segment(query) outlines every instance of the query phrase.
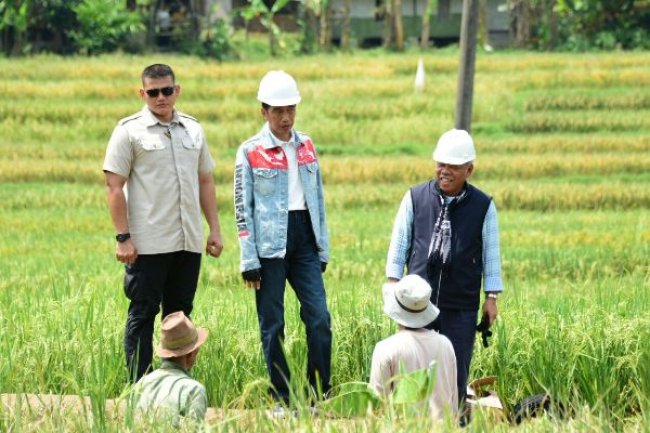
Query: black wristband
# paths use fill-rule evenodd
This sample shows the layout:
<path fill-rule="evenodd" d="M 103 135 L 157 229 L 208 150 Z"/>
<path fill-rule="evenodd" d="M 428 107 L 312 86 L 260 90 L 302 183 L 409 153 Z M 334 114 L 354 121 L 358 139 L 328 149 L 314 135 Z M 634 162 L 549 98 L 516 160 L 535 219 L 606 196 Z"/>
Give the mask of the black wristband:
<path fill-rule="evenodd" d="M 242 276 L 245 281 L 249 281 L 256 282 L 261 280 L 260 268 L 256 268 L 258 269 L 254 269 L 242 272 Z"/>
<path fill-rule="evenodd" d="M 129 239 L 130 239 L 131 236 L 130 233 L 126 232 L 127 233 L 118 233 L 115 237 L 117 242 L 122 243 Z"/>

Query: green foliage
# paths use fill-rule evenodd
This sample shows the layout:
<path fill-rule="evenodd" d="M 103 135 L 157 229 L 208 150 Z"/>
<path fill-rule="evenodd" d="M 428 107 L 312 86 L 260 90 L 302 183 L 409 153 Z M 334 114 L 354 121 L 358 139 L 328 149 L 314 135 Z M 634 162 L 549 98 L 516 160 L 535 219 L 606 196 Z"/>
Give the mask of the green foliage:
<path fill-rule="evenodd" d="M 434 360 L 428 368 L 414 371 L 409 373 L 405 370 L 404 365 L 400 362 L 400 374 L 394 379 L 398 381 L 395 391 L 392 395 L 392 403 L 396 405 L 412 405 L 420 403 L 430 395 L 435 385 L 436 379 L 436 364 Z"/>
<path fill-rule="evenodd" d="M 647 1 L 631 0 L 535 0 L 530 2 L 531 6 L 535 11 L 532 24 L 537 37 L 531 41 L 533 45 L 541 48 L 548 47 L 552 38 L 557 39 L 557 48 L 575 51 L 583 51 L 593 49 L 611 50 L 620 49 L 645 49 L 650 48 L 650 5 Z"/>
<path fill-rule="evenodd" d="M 277 56 L 279 48 L 284 48 L 284 43 L 282 39 L 282 32 L 280 28 L 274 21 L 275 14 L 285 7 L 289 2 L 289 0 L 276 0 L 271 7 L 268 7 L 263 0 L 249 0 L 249 4 L 241 10 L 240 14 L 248 24 L 253 18 L 258 18 L 262 26 L 266 29 L 269 34 L 269 42 L 270 52 L 272 56 Z"/>
<path fill-rule="evenodd" d="M 369 387 L 367 383 L 363 382 L 347 382 L 334 387 L 331 392 L 335 396 L 323 401 L 316 407 L 320 410 L 331 416 L 346 417 L 362 416 L 366 415 L 379 407 L 380 403 L 380 399 Z"/>
<path fill-rule="evenodd" d="M 129 35 L 145 29 L 139 14 L 127 10 L 123 0 L 84 0 L 73 8 L 79 24 L 77 28 L 69 31 L 69 35 L 77 44 L 82 52 L 91 55 L 113 51 L 119 47 Z"/>
<path fill-rule="evenodd" d="M 210 29 L 204 39 L 205 55 L 220 60 L 233 59 L 238 57 L 238 55 L 232 41 L 233 33 L 234 33 L 232 28 L 226 21 L 219 19 L 212 25 L 212 29 Z"/>

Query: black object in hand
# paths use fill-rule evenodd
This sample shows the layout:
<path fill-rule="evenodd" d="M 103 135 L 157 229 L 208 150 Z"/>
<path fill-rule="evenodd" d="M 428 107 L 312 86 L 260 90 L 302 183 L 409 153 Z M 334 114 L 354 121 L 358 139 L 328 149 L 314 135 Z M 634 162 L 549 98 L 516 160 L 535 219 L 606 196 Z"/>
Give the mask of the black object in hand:
<path fill-rule="evenodd" d="M 327 266 L 327 262 L 320 262 L 321 268 L 321 273 L 324 273 L 326 270 Z"/>
<path fill-rule="evenodd" d="M 254 269 L 242 272 L 242 276 L 245 281 L 249 281 L 256 282 L 261 280 L 260 268 L 256 268 L 258 269 Z"/>
<path fill-rule="evenodd" d="M 486 348 L 489 346 L 488 341 L 488 337 L 490 337 L 494 334 L 488 329 L 490 328 L 489 319 L 487 315 L 483 315 L 481 322 L 477 325 L 476 330 L 481 333 L 483 347 Z"/>

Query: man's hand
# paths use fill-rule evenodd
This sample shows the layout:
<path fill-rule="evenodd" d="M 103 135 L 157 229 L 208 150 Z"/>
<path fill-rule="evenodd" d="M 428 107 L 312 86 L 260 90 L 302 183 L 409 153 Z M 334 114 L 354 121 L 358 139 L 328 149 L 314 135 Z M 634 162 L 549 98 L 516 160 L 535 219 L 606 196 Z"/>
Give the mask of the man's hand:
<path fill-rule="evenodd" d="M 260 288 L 261 277 L 260 268 L 254 269 L 242 272 L 242 276 L 248 288 L 259 290 Z"/>
<path fill-rule="evenodd" d="M 135 263 L 138 255 L 137 250 L 131 238 L 123 242 L 117 242 L 116 247 L 116 259 L 120 262 L 130 265 Z"/>
<path fill-rule="evenodd" d="M 223 244 L 220 233 L 213 233 L 211 232 L 207 238 L 206 247 L 206 254 L 207 254 L 216 258 L 220 256 L 223 250 Z"/>
<path fill-rule="evenodd" d="M 490 297 L 486 297 L 482 307 L 482 315 L 487 317 L 489 320 L 488 325 L 491 326 L 494 322 L 498 316 L 497 301 L 496 299 Z"/>

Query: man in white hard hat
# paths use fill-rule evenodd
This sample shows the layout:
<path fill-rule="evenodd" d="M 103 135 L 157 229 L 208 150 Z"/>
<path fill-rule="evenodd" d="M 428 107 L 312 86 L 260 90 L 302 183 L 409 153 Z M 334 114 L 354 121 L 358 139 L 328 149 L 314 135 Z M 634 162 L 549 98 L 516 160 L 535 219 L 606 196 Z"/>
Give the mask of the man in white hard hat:
<path fill-rule="evenodd" d="M 398 386 L 402 365 L 405 373 L 409 373 L 428 368 L 435 362 L 435 384 L 429 399 L 429 415 L 435 419 L 441 419 L 447 414 L 454 417 L 458 409 L 457 376 L 456 360 L 453 347 L 448 338 L 433 330 L 429 330 L 424 327 L 434 321 L 440 312 L 430 301 L 431 288 L 427 282 L 418 275 L 413 274 L 406 276 L 394 285 L 388 283 L 383 286 L 384 312 L 398 324 L 398 332 L 376 344 L 373 352 L 370 376 L 370 385 L 378 394 L 387 396 Z"/>
<path fill-rule="evenodd" d="M 261 79 L 257 99 L 262 103 L 261 114 L 266 122 L 259 133 L 247 140 L 239 147 L 236 158 L 234 190 L 234 205 L 240 248 L 240 270 L 246 285 L 254 290 L 264 355 L 271 382 L 271 394 L 279 404 L 288 404 L 290 374 L 282 345 L 284 338 L 284 294 L 286 281 L 291 285 L 300 303 L 300 316 L 306 327 L 308 355 L 308 376 L 315 398 L 321 398 L 330 388 L 331 324 L 322 275 L 329 260 L 329 244 L 320 167 L 311 137 L 293 129 L 297 105 L 301 99 L 295 79 L 283 71 L 270 71 Z"/>
<path fill-rule="evenodd" d="M 207 340 L 208 330 L 201 328 L 196 328 L 191 321 L 181 310 L 167 315 L 163 320 L 161 327 L 161 336 L 157 351 L 158 356 L 163 359 L 160 368 L 141 378 L 134 387 L 133 400 L 135 410 L 138 415 L 160 416 L 169 418 L 174 425 L 179 425 L 182 418 L 197 422 L 203 422 L 207 409 L 207 394 L 203 385 L 191 377 L 189 372 L 195 364 L 200 347 Z"/>
<path fill-rule="evenodd" d="M 409 274 L 416 274 L 426 279 L 432 287 L 432 302 L 441 310 L 436 322 L 428 326 L 449 338 L 455 350 L 458 368 L 458 388 L 459 400 L 462 404 L 465 396 L 477 325 L 481 294 L 481 284 L 485 293 L 482 308 L 482 319 L 490 326 L 496 318 L 498 313 L 496 304 L 498 295 L 503 289 L 501 270 L 497 214 L 493 199 L 467 182 L 474 169 L 475 151 L 472 137 L 464 130 L 451 129 L 440 137 L 433 155 L 436 166 L 436 178 L 413 187 L 404 195 L 395 220 L 386 265 L 386 276 L 389 282 L 396 282 L 402 278 L 405 265 Z"/>

